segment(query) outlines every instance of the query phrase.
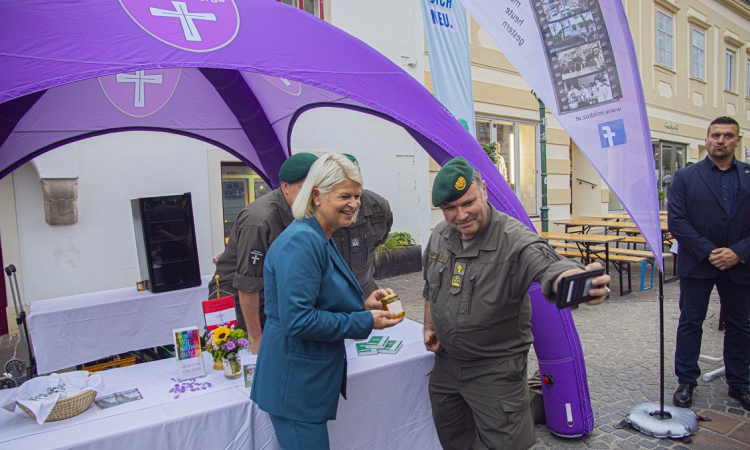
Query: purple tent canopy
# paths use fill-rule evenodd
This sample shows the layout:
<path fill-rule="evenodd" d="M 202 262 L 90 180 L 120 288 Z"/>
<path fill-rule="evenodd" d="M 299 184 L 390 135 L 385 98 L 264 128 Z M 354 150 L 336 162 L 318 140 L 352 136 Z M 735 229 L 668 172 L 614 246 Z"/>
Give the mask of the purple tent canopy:
<path fill-rule="evenodd" d="M 373 114 L 402 126 L 440 165 L 454 156 L 464 156 L 486 176 L 492 203 L 531 225 L 521 205 L 476 141 L 424 87 L 395 64 L 359 40 L 305 12 L 271 0 L 255 0 L 251 2 L 173 2 L 166 0 L 71 3 L 43 0 L 3 4 L 5 23 L 0 33 L 0 178 L 41 153 L 74 141 L 101 134 L 129 130 L 163 131 L 194 137 L 230 151 L 276 187 L 278 168 L 290 153 L 290 136 L 296 119 L 307 110 L 323 107 L 342 107 Z"/>
<path fill-rule="evenodd" d="M 372 114 L 401 126 L 441 165 L 455 156 L 464 156 L 486 179 L 490 201 L 499 209 L 533 227 L 519 200 L 473 137 L 458 122 L 420 83 L 366 44 L 310 14 L 275 1 L 130 0 L 87 2 L 64 2 L 57 0 L 2 2 L 3 25 L 0 29 L 0 179 L 36 156 L 65 144 L 97 135 L 132 130 L 161 131 L 195 137 L 232 153 L 277 187 L 279 166 L 290 154 L 291 133 L 296 120 L 307 110 L 324 107 L 341 107 Z M 541 372 L 555 375 L 555 386 L 543 386 L 548 427 L 557 434 L 574 437 L 586 436 L 593 427 L 583 356 L 569 310 L 559 311 L 543 298 L 537 285 L 530 291 L 534 310 L 533 327 Z"/>

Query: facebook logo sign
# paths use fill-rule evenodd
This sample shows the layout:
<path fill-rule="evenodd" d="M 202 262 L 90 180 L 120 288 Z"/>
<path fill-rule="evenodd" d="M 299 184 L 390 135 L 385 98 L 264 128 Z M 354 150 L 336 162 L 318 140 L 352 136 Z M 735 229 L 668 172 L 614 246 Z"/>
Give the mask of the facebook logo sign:
<path fill-rule="evenodd" d="M 602 148 L 607 148 L 628 143 L 625 131 L 624 121 L 621 119 L 617 120 L 598 124 L 599 135 Z"/>

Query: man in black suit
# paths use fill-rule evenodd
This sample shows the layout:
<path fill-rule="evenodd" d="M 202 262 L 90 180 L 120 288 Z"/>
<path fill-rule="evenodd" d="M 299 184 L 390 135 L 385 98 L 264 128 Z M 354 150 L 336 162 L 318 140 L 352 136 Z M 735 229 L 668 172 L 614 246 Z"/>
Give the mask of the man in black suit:
<path fill-rule="evenodd" d="M 716 285 L 725 319 L 724 358 L 729 396 L 739 400 L 743 408 L 750 410 L 750 290 L 750 174 L 750 166 L 735 159 L 734 152 L 739 143 L 739 124 L 731 117 L 719 117 L 710 124 L 705 142 L 708 154 L 706 159 L 676 172 L 669 194 L 669 230 L 679 243 L 678 272 L 680 279 L 680 316 L 676 342 L 675 371 L 680 384 L 673 397 L 674 406 L 690 408 L 700 372 L 698 364 L 702 335 L 702 325 L 706 315 L 711 291 Z"/>

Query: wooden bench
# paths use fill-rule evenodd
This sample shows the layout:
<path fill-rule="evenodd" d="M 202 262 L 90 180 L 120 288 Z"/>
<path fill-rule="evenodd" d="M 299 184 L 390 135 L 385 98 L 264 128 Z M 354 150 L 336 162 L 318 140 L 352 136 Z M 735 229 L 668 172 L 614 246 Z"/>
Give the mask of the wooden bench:
<path fill-rule="evenodd" d="M 641 236 L 627 236 L 622 240 L 617 242 L 616 245 L 623 243 L 630 244 L 640 244 L 647 245 L 646 239 Z M 663 240 L 663 245 L 667 246 L 671 246 L 673 243 L 667 240 Z"/>
<path fill-rule="evenodd" d="M 639 250 L 616 248 L 609 248 L 610 255 L 610 259 L 613 254 L 622 255 L 643 257 L 645 259 L 641 264 L 641 285 L 640 290 L 644 290 L 653 288 L 654 270 L 654 263 L 655 255 L 649 250 Z M 646 264 L 651 264 L 651 276 L 649 288 L 645 288 L 645 276 Z M 675 255 L 670 252 L 662 252 L 662 258 L 665 259 Z M 596 246 L 598 247 L 592 247 L 592 250 L 602 252 L 606 251 L 604 247 Z"/>
<path fill-rule="evenodd" d="M 618 273 L 620 281 L 620 295 L 622 296 L 631 292 L 632 292 L 631 267 L 631 263 L 641 263 L 645 261 L 645 257 L 617 254 L 613 253 L 610 247 L 609 256 L 609 262 L 613 263 Z M 624 291 L 624 284 L 623 273 L 627 271 L 628 289 Z"/>
<path fill-rule="evenodd" d="M 578 245 L 574 243 L 560 241 L 556 241 L 550 240 L 548 242 L 551 247 L 556 248 L 575 249 L 579 249 Z"/>
<path fill-rule="evenodd" d="M 556 253 L 560 254 L 559 255 L 567 257 L 572 258 L 582 259 L 582 255 L 580 251 L 576 250 L 575 251 L 565 250 L 561 248 L 555 248 Z"/>
<path fill-rule="evenodd" d="M 632 288 L 631 263 L 642 263 L 647 259 L 643 256 L 629 255 L 614 253 L 616 249 L 610 248 L 609 255 L 609 262 L 613 263 L 617 271 L 620 278 L 620 295 L 622 296 L 632 292 Z M 566 257 L 582 259 L 583 255 L 576 244 L 557 241 L 550 241 L 549 243 L 555 250 L 559 254 Z M 593 253 L 589 256 L 591 261 L 598 259 L 606 262 L 604 257 L 597 253 Z M 627 289 L 625 291 L 623 275 L 627 273 Z M 592 250 L 604 252 L 604 247 L 595 246 Z M 642 275 L 645 271 L 645 266 L 643 266 Z"/>

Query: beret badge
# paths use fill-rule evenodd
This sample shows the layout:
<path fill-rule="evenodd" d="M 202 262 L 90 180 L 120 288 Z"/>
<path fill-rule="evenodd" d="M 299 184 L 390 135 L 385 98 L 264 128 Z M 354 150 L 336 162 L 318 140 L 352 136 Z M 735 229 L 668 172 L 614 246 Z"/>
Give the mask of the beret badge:
<path fill-rule="evenodd" d="M 462 191 L 466 188 L 466 181 L 464 177 L 463 176 L 459 176 L 454 185 L 454 186 L 457 190 Z"/>

